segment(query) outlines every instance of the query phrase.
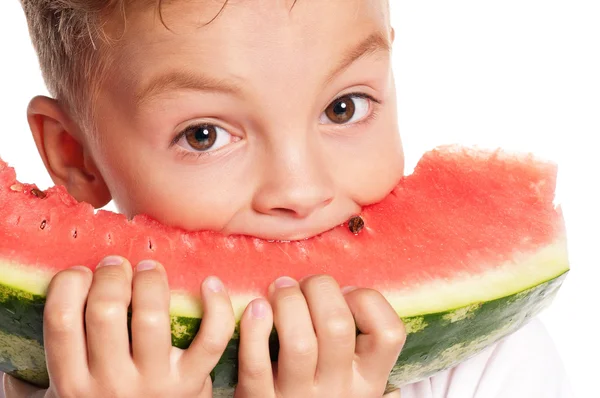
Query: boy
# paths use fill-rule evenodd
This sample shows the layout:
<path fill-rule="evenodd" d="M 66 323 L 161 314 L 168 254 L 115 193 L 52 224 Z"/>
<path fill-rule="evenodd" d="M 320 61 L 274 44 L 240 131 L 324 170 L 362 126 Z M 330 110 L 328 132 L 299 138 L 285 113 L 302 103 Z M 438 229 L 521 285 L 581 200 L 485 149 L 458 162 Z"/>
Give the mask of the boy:
<path fill-rule="evenodd" d="M 164 1 L 22 0 L 47 84 L 56 100 L 37 96 L 31 103 L 27 114 L 37 147 L 54 182 L 65 185 L 73 196 L 100 208 L 113 198 L 120 211 L 129 216 L 144 212 L 165 223 L 189 229 L 211 229 L 227 234 L 247 234 L 266 239 L 304 239 L 342 223 L 366 205 L 380 200 L 388 194 L 403 174 L 403 153 L 396 120 L 396 105 L 390 53 L 393 38 L 387 2 L 367 0 Z M 5 379 L 6 396 L 83 397 L 211 397 L 210 373 L 233 331 L 234 319 L 224 283 L 210 276 L 203 284 L 202 297 L 206 312 L 202 328 L 189 350 L 181 351 L 170 347 L 168 312 L 168 287 L 163 266 L 150 261 L 132 265 L 121 257 L 105 258 L 93 273 L 79 267 L 58 274 L 51 283 L 45 314 L 44 334 L 51 385 L 48 391 L 36 391 L 10 378 Z M 396 314 L 379 293 L 366 289 L 339 286 L 328 276 L 314 276 L 298 282 L 284 276 L 272 284 L 268 299 L 253 300 L 242 317 L 238 397 L 383 397 L 387 377 L 403 345 L 405 332 Z M 487 351 L 454 372 L 468 375 L 462 379 L 445 375 L 405 388 L 402 396 L 474 396 L 488 366 L 475 361 L 509 358 L 517 344 L 506 343 Z M 529 397 L 558 397 L 564 385 L 555 356 L 544 358 L 549 368 L 524 381 L 501 370 L 480 389 L 513 396 L 514 380 Z M 282 348 L 276 365 L 270 363 L 266 336 L 275 324 Z M 527 367 L 537 368 L 541 350 L 554 355 L 546 340 L 536 340 Z M 126 313 L 132 303 L 132 343 L 127 338 Z M 470 383 L 477 386 L 467 395 L 459 389 Z M 355 323 L 362 333 L 356 338 Z"/>

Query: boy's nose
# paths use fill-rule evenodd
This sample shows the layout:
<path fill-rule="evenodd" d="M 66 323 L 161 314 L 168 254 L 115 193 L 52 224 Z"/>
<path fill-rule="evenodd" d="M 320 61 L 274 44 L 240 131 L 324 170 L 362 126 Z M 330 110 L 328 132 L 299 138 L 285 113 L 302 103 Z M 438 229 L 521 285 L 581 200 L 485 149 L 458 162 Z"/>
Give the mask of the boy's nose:
<path fill-rule="evenodd" d="M 261 182 L 255 192 L 252 205 L 255 211 L 268 215 L 298 218 L 306 218 L 315 212 L 327 206 L 333 201 L 335 189 L 333 182 L 328 172 L 328 168 L 317 159 L 310 156 L 299 156 L 298 152 L 291 156 L 286 156 L 280 152 L 266 165 L 267 169 L 262 172 Z"/>
<path fill-rule="evenodd" d="M 298 186 L 297 188 L 272 190 L 271 192 L 263 190 L 260 194 L 255 196 L 254 205 L 254 209 L 260 213 L 275 216 L 297 218 L 306 218 L 320 209 L 325 207 L 331 203 L 333 199 L 333 195 L 328 194 L 326 190 L 315 187 L 304 187 Z"/>

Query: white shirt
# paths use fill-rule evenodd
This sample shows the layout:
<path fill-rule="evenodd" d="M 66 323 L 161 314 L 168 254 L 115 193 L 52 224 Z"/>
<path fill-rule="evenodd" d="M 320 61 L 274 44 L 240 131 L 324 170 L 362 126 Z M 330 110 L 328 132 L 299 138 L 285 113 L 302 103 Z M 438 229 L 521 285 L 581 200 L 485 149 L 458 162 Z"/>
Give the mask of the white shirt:
<path fill-rule="evenodd" d="M 479 354 L 450 370 L 439 373 L 423 381 L 405 386 L 401 390 L 400 398 L 573 398 L 572 392 L 561 361 L 553 342 L 542 323 L 535 319 L 515 333 L 486 349 Z M 5 397 L 0 387 L 0 398 Z"/>

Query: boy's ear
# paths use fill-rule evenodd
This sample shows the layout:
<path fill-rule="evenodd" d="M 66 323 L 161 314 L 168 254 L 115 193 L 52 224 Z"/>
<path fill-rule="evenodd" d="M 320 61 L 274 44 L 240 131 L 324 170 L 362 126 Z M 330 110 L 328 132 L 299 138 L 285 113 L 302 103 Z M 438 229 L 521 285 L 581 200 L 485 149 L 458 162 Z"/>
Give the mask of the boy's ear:
<path fill-rule="evenodd" d="M 31 100 L 27 112 L 29 125 L 38 150 L 41 156 L 46 168 L 55 184 L 65 186 L 70 194 L 77 200 L 86 202 L 97 208 L 104 207 L 111 199 L 111 195 L 89 152 L 82 143 L 83 139 L 82 131 L 70 118 L 67 113 L 56 100 L 41 95 Z"/>

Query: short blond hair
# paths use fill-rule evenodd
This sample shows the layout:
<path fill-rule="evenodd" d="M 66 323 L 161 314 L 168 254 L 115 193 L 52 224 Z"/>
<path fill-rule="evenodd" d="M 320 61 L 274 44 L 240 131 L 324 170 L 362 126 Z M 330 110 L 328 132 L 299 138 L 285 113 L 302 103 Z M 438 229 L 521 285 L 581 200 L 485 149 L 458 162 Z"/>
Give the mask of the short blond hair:
<path fill-rule="evenodd" d="M 97 91 L 97 85 L 108 60 L 100 56 L 102 48 L 106 44 L 102 30 L 102 21 L 105 16 L 124 6 L 123 0 L 20 0 L 26 17 L 32 42 L 38 56 L 43 77 L 50 94 L 66 107 L 76 122 L 86 124 L 90 120 L 91 104 L 93 93 Z"/>
<path fill-rule="evenodd" d="M 110 65 L 111 59 L 107 47 L 111 40 L 106 36 L 103 26 L 107 19 L 116 15 L 125 18 L 126 3 L 146 6 L 153 4 L 157 7 L 160 18 L 163 23 L 161 8 L 163 0 L 20 0 L 28 23 L 32 43 L 37 53 L 43 77 L 50 94 L 68 109 L 72 118 L 86 129 L 93 129 L 93 118 L 95 99 L 104 74 Z M 230 0 L 222 0 L 222 8 L 208 23 L 212 23 L 221 13 Z M 293 0 L 292 9 L 298 0 Z M 389 9 L 389 0 L 384 1 Z"/>
<path fill-rule="evenodd" d="M 69 110 L 72 117 L 85 128 L 93 129 L 93 110 L 96 96 L 104 74 L 111 62 L 110 54 L 106 49 L 110 43 L 114 44 L 116 38 L 109 38 L 103 28 L 105 22 L 111 17 L 120 16 L 125 22 L 125 9 L 127 5 L 146 6 L 155 5 L 163 25 L 162 8 L 163 0 L 20 0 L 28 23 L 32 43 L 37 53 L 43 77 L 50 94 Z M 220 10 L 209 23 L 221 14 L 229 0 L 222 0 L 222 6 Z"/>

